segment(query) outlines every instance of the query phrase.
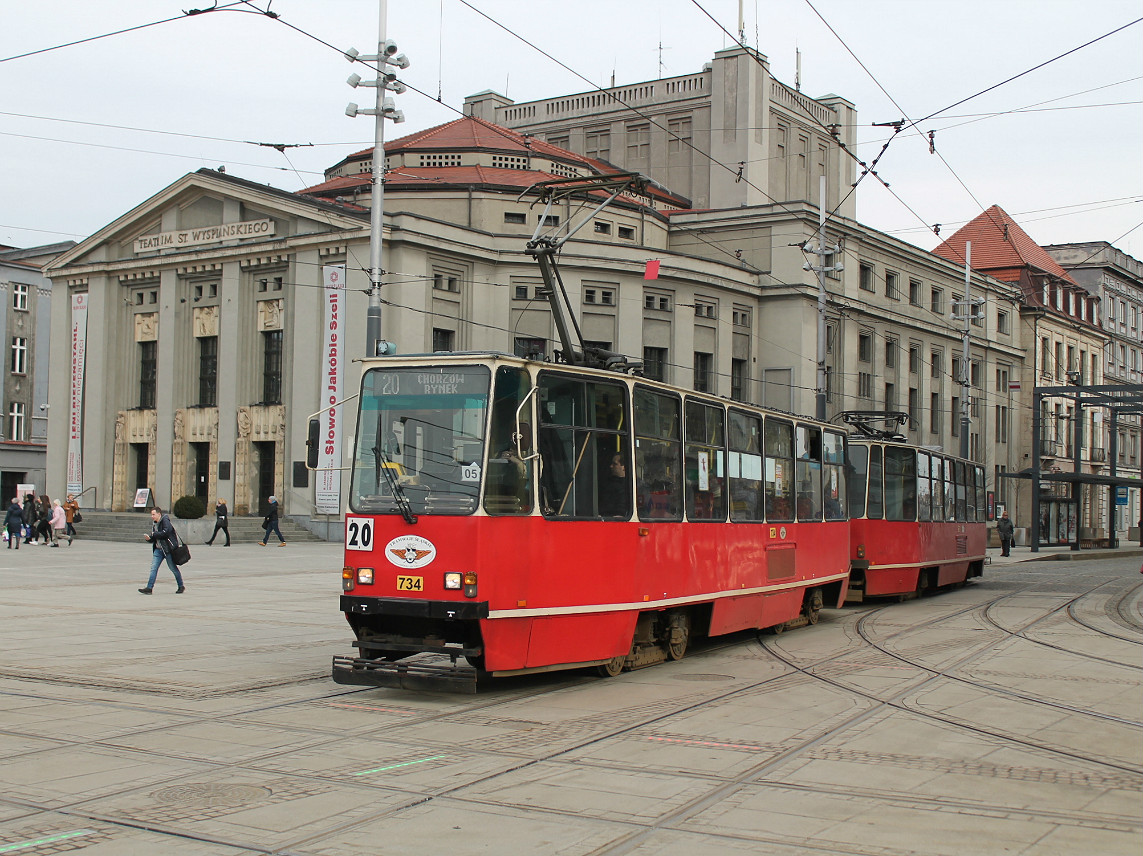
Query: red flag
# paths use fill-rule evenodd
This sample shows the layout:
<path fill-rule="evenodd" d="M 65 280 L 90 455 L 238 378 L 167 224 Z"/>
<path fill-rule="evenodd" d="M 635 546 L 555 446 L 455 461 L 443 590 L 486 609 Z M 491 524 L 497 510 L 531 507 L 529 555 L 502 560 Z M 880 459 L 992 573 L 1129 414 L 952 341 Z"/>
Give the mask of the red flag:
<path fill-rule="evenodd" d="M 644 275 L 644 280 L 654 280 L 658 279 L 661 260 L 647 260 Z"/>

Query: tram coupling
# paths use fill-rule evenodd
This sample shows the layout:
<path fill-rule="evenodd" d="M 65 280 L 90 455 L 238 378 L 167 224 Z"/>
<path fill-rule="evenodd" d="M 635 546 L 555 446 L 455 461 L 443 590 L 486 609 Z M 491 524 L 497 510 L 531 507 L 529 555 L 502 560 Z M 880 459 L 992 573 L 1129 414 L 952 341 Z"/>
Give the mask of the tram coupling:
<path fill-rule="evenodd" d="M 412 660 L 394 660 L 347 656 L 334 656 L 332 662 L 332 679 L 339 684 L 397 688 L 412 690 L 474 694 L 477 692 L 479 671 L 471 666 L 460 665 L 453 659 L 450 663 L 445 656 L 436 655 L 429 658 Z"/>

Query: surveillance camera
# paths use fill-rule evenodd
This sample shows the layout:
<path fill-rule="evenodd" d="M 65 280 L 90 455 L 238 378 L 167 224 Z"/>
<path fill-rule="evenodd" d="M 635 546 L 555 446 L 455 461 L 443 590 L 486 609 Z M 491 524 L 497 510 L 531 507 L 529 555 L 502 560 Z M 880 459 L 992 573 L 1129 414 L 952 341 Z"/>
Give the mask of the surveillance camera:
<path fill-rule="evenodd" d="M 45 403 L 40 405 L 39 408 L 41 412 L 45 411 L 48 409 L 49 405 Z"/>

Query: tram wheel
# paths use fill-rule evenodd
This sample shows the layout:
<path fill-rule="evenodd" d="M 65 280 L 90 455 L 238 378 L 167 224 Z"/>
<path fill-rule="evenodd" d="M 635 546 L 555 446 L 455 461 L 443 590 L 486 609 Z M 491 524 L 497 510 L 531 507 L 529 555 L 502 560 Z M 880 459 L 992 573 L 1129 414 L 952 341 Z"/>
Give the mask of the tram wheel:
<path fill-rule="evenodd" d="M 779 635 L 783 633 L 786 628 L 786 623 L 784 622 L 768 628 L 769 632 L 773 635 Z"/>
<path fill-rule="evenodd" d="M 617 677 L 623 670 L 626 657 L 622 656 L 616 656 L 607 662 L 596 667 L 599 674 L 603 677 Z"/>
<path fill-rule="evenodd" d="M 483 654 L 479 655 L 464 655 L 465 660 L 470 666 L 478 671 L 485 671 L 485 658 Z"/>
<path fill-rule="evenodd" d="M 669 659 L 676 661 L 681 660 L 685 655 L 689 641 L 690 620 L 686 613 L 680 613 L 673 617 L 668 629 L 667 644 L 667 652 Z"/>
<path fill-rule="evenodd" d="M 820 614 L 823 604 L 823 597 L 820 589 L 814 589 L 807 593 L 803 613 L 809 625 L 813 625 L 817 624 L 820 618 Z"/>

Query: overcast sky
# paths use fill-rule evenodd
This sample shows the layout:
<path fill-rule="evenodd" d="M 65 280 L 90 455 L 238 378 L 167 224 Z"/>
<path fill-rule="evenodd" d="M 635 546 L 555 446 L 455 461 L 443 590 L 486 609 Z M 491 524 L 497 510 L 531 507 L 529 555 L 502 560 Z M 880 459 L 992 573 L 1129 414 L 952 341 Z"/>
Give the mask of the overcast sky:
<path fill-rule="evenodd" d="M 938 241 L 925 226 L 940 222 L 944 237 L 993 203 L 1002 206 L 1040 244 L 1105 239 L 1143 261 L 1143 25 L 1137 0 L 745 0 L 746 40 L 768 57 L 774 75 L 793 86 L 796 48 L 802 51 L 802 91 L 809 95 L 839 94 L 857 105 L 861 157 L 874 158 L 888 134 L 871 123 L 936 116 L 920 124 L 921 131 L 936 130 L 937 157 L 918 133 L 898 135 L 877 167 L 893 193 L 868 180 L 857 191 L 861 221 L 928 249 Z M 272 0 L 276 20 L 236 3 L 231 10 L 183 17 L 182 10 L 212 5 L 208 0 L 52 0 L 48 2 L 0 2 L 0 244 L 27 246 L 86 237 L 190 171 L 225 164 L 228 173 L 291 191 L 319 182 L 323 168 L 372 143 L 372 117 L 345 117 L 346 103 L 372 104 L 372 90 L 352 90 L 343 82 L 352 71 L 371 76 L 316 39 L 366 54 L 377 50 L 378 0 Z M 390 139 L 458 118 L 464 96 L 491 88 L 520 101 L 588 91 L 592 86 L 525 43 L 529 41 L 596 85 L 624 84 L 697 71 L 730 41 L 703 9 L 733 33 L 737 28 L 738 0 L 388 0 L 388 34 L 413 61 L 401 78 L 415 89 L 397 99 L 408 121 L 386 128 Z M 46 49 L 174 17 L 169 22 L 70 46 Z M 257 143 L 314 143 L 281 152 Z M 1053 62 L 1047 62 L 1122 27 L 1126 28 Z"/>

